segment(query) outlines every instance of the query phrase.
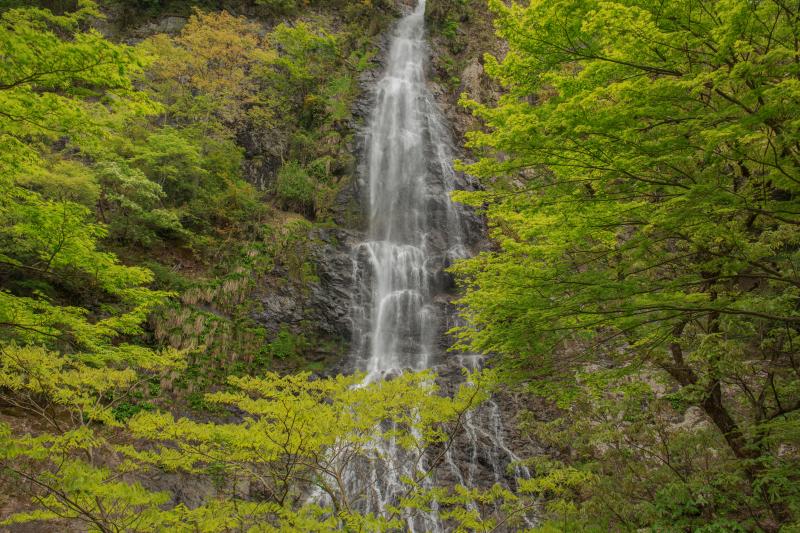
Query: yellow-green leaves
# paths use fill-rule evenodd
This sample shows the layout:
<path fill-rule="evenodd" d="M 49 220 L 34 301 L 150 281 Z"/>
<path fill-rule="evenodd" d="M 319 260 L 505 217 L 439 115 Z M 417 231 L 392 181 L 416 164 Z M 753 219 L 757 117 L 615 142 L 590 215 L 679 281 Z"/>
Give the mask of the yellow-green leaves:
<path fill-rule="evenodd" d="M 229 378 L 234 391 L 209 394 L 206 401 L 236 408 L 245 414 L 244 422 L 236 424 L 207 424 L 176 418 L 166 413 L 140 413 L 128 423 L 134 434 L 150 439 L 172 442 L 158 454 L 128 450 L 132 456 L 171 468 L 198 469 L 216 462 L 245 475 L 277 479 L 274 471 L 287 468 L 285 462 L 289 456 L 293 465 L 286 474 L 300 478 L 306 476 L 320 481 L 333 470 L 342 471 L 359 456 L 377 460 L 375 443 L 382 440 L 391 441 L 415 453 L 430 446 L 446 442 L 451 438 L 447 425 L 457 421 L 458 417 L 484 400 L 488 393 L 487 377 L 476 374 L 450 398 L 440 395 L 431 373 L 404 374 L 390 380 L 363 384 L 361 375 L 311 380 L 307 373 L 282 376 L 272 373 L 260 378 L 251 377 Z"/>
<path fill-rule="evenodd" d="M 512 494 L 497 487 L 487 492 L 460 487 L 454 492 L 424 488 L 428 471 L 421 456 L 449 445 L 452 436 L 459 431 L 461 418 L 489 395 L 490 373 L 471 373 L 452 398 L 440 395 L 431 372 L 401 375 L 390 380 L 363 384 L 361 375 L 311 380 L 308 374 L 284 376 L 269 374 L 262 377 L 231 378 L 232 391 L 209 395 L 208 400 L 238 410 L 241 422 L 205 423 L 158 412 L 136 414 L 127 424 L 137 443 L 111 446 L 85 426 L 59 435 L 19 436 L 0 424 L 0 470 L 26 480 L 26 489 L 39 496 L 37 510 L 12 516 L 6 523 L 45 521 L 62 517 L 90 523 L 102 530 L 118 528 L 127 531 L 219 531 L 221 527 L 261 531 L 335 531 L 344 529 L 386 531 L 400 526 L 395 508 L 388 508 L 381 515 L 362 514 L 349 504 L 344 478 L 355 473 L 358 463 L 380 460 L 381 440 L 401 445 L 408 451 L 408 460 L 417 463 L 400 507 L 425 509 L 436 501 L 449 507 L 449 517 L 462 523 L 465 531 L 473 524 L 492 524 L 471 510 L 475 501 L 485 505 L 516 502 Z M 219 497 L 210 497 L 193 509 L 171 503 L 168 493 L 148 491 L 127 477 L 134 473 L 142 474 L 150 469 L 194 475 L 196 480 L 217 479 Z M 92 461 L 76 460 L 76 456 L 118 455 L 110 467 L 97 467 Z M 312 503 L 309 497 L 313 489 L 326 494 L 330 504 Z M 52 381 L 61 379 L 60 391 L 74 382 L 69 372 L 43 384 L 53 386 Z M 69 397 L 74 409 L 84 407 L 76 393 Z M 27 359 L 29 369 L 39 359 L 36 353 Z M 104 373 L 106 385 L 113 384 L 108 373 Z M 62 370 L 57 362 L 50 370 Z M 98 391 L 102 386 L 91 379 Z"/>
<path fill-rule="evenodd" d="M 93 211 L 102 191 L 88 160 L 109 136 L 109 127 L 121 119 L 154 109 L 133 87 L 132 78 L 142 72 L 142 58 L 130 47 L 112 43 L 93 30 L 81 31 L 79 22 L 98 14 L 94 3 L 86 1 L 73 13 L 57 16 L 45 10 L 29 8 L 4 10 L 0 16 L 0 46 L 6 59 L 0 67 L 0 143 L 3 147 L 0 193 L 0 264 L 4 273 L 0 293 L 0 390 L 4 401 L 45 420 L 51 430 L 61 433 L 90 422 L 116 424 L 110 408 L 143 379 L 141 373 L 174 368 L 181 364 L 177 352 L 162 352 L 129 343 L 130 338 L 142 333 L 141 325 L 156 306 L 162 304 L 169 294 L 148 289 L 154 275 L 147 269 L 121 264 L 115 255 L 100 248 L 107 229 L 95 221 Z M 56 139 L 71 150 L 71 155 L 57 154 Z M 90 309 L 85 303 L 92 298 L 94 302 Z"/>
<path fill-rule="evenodd" d="M 112 410 L 115 403 L 126 396 L 142 377 L 138 372 L 149 370 L 163 370 L 180 366 L 183 362 L 177 352 L 154 353 L 142 347 L 127 345 L 103 349 L 99 352 L 70 356 L 35 345 L 19 346 L 13 343 L 0 347 L 0 399 L 47 421 L 51 430 L 62 431 L 76 424 L 84 424 L 93 421 L 117 426 Z"/>
<path fill-rule="evenodd" d="M 95 113 L 107 104 L 117 107 L 128 104 L 139 107 L 131 82 L 131 76 L 141 70 L 140 59 L 129 46 L 112 44 L 95 31 L 74 32 L 77 22 L 96 12 L 88 7 L 69 15 L 55 16 L 46 10 L 21 8 L 5 11 L 0 19 L 0 47 L 6 56 L 14 59 L 3 62 L 0 71 L 0 129 L 1 135 L 25 141 L 28 135 L 50 138 L 68 134 L 77 145 L 100 133 Z M 63 39 L 57 32 L 72 33 L 71 39 Z M 106 101 L 96 99 L 105 95 L 112 97 Z"/>
<path fill-rule="evenodd" d="M 714 523 L 724 530 L 734 519 L 756 528 L 777 517 L 787 521 L 800 484 L 797 476 L 774 478 L 752 462 L 797 467 L 799 457 L 753 436 L 798 407 L 798 377 L 794 354 L 798 328 L 797 234 L 800 185 L 797 82 L 797 8 L 773 1 L 670 2 L 558 0 L 536 0 L 523 4 L 492 3 L 499 35 L 509 43 L 503 60 L 488 58 L 487 69 L 507 90 L 494 108 L 462 99 L 486 125 L 486 131 L 470 133 L 469 144 L 486 156 L 464 169 L 485 179 L 488 191 L 459 194 L 485 210 L 500 252 L 483 254 L 455 266 L 468 290 L 462 302 L 469 326 L 457 329 L 464 347 L 502 354 L 504 373 L 571 410 L 565 420 L 576 440 L 597 436 L 596 448 L 583 448 L 582 459 L 614 478 L 621 463 L 643 464 L 624 479 L 665 485 L 664 493 L 639 493 L 641 504 L 621 490 L 610 495 L 594 492 L 586 506 L 613 527 L 692 527 Z M 698 406 L 716 430 L 715 449 L 726 450 L 720 455 L 695 457 L 703 439 L 714 440 L 707 428 L 671 433 L 663 428 L 690 405 Z M 699 488 L 711 468 L 723 471 L 711 496 Z M 581 515 L 567 504 L 551 514 Z M 751 516 L 742 519 L 735 507 L 752 506 Z M 742 488 L 741 476 L 756 479 L 765 478 Z M 678 456 L 681 469 L 668 462 Z M 758 494 L 770 491 L 769 503 Z"/>

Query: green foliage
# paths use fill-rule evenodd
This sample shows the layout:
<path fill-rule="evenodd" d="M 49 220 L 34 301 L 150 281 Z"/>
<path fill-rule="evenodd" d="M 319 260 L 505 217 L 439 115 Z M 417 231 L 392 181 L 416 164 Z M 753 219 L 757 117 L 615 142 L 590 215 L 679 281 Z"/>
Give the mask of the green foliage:
<path fill-rule="evenodd" d="M 420 467 L 408 481 L 408 498 L 398 505 L 422 513 L 439 500 L 462 529 L 495 521 L 471 510 L 474 503 L 505 505 L 513 514 L 524 499 L 496 488 L 485 495 L 471 489 L 431 492 L 424 480 L 430 475 L 420 458 L 449 445 L 465 412 L 487 397 L 489 377 L 474 375 L 450 397 L 442 395 L 432 374 L 408 374 L 384 383 L 361 384 L 362 376 L 310 379 L 308 374 L 257 377 L 274 362 L 322 371 L 325 361 L 304 362 L 305 352 L 343 349 L 329 339 L 317 339 L 305 324 L 284 327 L 272 338 L 253 319 L 259 309 L 251 294 L 276 267 L 289 274 L 271 282 L 306 286 L 316 281 L 311 223 L 298 215 L 276 214 L 243 176 L 245 136 L 256 130 L 270 142 L 248 136 L 248 158 L 287 161 L 265 188 L 286 208 L 323 221 L 352 170 L 352 104 L 358 92 L 358 73 L 372 65 L 374 33 L 386 15 L 367 2 L 346 3 L 334 17 L 315 15 L 277 25 L 266 37 L 262 25 L 224 12 L 194 11 L 178 36 L 155 35 L 134 47 L 112 43 L 90 28 L 99 11 L 92 2 L 82 1 L 62 15 L 31 7 L 1 10 L 0 43 L 9 59 L 0 68 L 0 400 L 5 407 L 0 425 L 0 492 L 4 511 L 0 527 L 57 527 L 97 531 L 219 531 L 229 529 L 292 531 L 386 530 L 398 528 L 400 508 L 365 517 L 351 510 L 341 479 L 355 461 L 378 461 L 376 440 L 401 445 Z M 151 491 L 137 481 L 166 470 L 217 490 L 195 509 L 176 503 L 177 495 Z M 331 496 L 332 506 L 302 504 L 311 484 Z M 293 2 L 259 2 L 265 11 L 287 13 L 297 9 Z M 160 410 L 167 407 L 207 420 L 225 418 L 226 423 L 198 422 Z M 156 13 L 168 2 L 120 2 Z"/>
<path fill-rule="evenodd" d="M 85 427 L 59 436 L 13 438 L 7 426 L 0 424 L 0 468 L 24 481 L 19 487 L 37 497 L 37 508 L 5 518 L 4 525 L 65 519 L 74 523 L 87 523 L 100 530 L 150 531 L 155 530 L 218 531 L 222 528 L 252 528 L 271 530 L 334 531 L 353 528 L 383 531 L 400 525 L 391 508 L 383 515 L 361 515 L 353 511 L 343 484 L 343 475 L 356 461 L 377 460 L 376 440 L 386 440 L 402 447 L 413 457 L 449 442 L 457 420 L 487 397 L 487 377 L 475 374 L 450 398 L 439 395 L 431 373 L 405 374 L 389 381 L 361 385 L 362 375 L 312 380 L 305 375 L 230 378 L 231 391 L 207 395 L 208 403 L 236 407 L 249 415 L 240 423 L 212 424 L 174 418 L 171 414 L 141 411 L 129 420 L 129 430 L 151 444 L 140 449 L 128 444 L 112 448 L 126 458 L 112 470 L 69 458 L 78 450 L 93 456 L 110 446 Z M 119 481 L 122 474 L 149 468 L 211 476 L 224 496 L 191 509 L 170 503 L 170 494 L 148 491 L 138 484 Z M 414 490 L 429 473 L 421 465 L 408 480 L 409 498 L 400 505 L 421 508 L 421 491 Z M 309 483 L 330 496 L 333 505 L 324 507 L 302 503 L 301 493 Z M 250 501 L 242 491 L 244 479 L 264 497 Z M 449 500 L 456 504 L 477 495 L 463 490 Z M 493 501 L 505 494 L 496 489 L 485 501 Z"/>
<path fill-rule="evenodd" d="M 314 183 L 308 173 L 300 164 L 295 161 L 291 161 L 284 164 L 279 171 L 277 176 L 275 188 L 277 197 L 282 203 L 283 207 L 302 212 L 310 210 L 313 214 L 313 206 L 315 189 Z"/>
<path fill-rule="evenodd" d="M 599 479 L 596 490 L 568 498 L 587 522 L 609 524 L 609 528 L 766 529 L 798 520 L 792 503 L 798 496 L 797 451 L 786 452 L 795 432 L 800 377 L 793 362 L 798 320 L 798 151 L 797 116 L 796 10 L 778 2 L 601 2 L 569 0 L 516 5 L 493 2 L 499 35 L 508 41 L 509 51 L 502 61 L 487 56 L 486 68 L 508 91 L 495 108 L 464 100 L 488 128 L 470 133 L 470 145 L 485 157 L 466 169 L 493 184 L 490 191 L 457 194 L 457 199 L 485 209 L 501 251 L 484 253 L 455 267 L 468 289 L 462 303 L 469 326 L 458 329 L 462 343 L 472 349 L 501 354 L 508 379 L 526 382 L 533 391 L 569 408 L 561 421 L 570 438 L 560 444 L 578 448 L 577 464 L 597 464 Z M 701 420 L 677 426 L 691 412 Z"/>
<path fill-rule="evenodd" d="M 19 480 L 12 494 L 32 484 L 42 487 L 43 509 L 8 519 L 6 523 L 68 516 L 88 500 L 114 514 L 115 502 L 125 499 L 128 510 L 145 501 L 163 503 L 162 497 L 148 494 L 140 487 L 110 480 L 108 473 L 75 458 L 76 452 L 99 442 L 88 426 L 119 426 L 119 408 L 148 375 L 182 368 L 180 353 L 143 346 L 130 341 L 143 333 L 142 322 L 170 293 L 147 289 L 153 274 L 145 268 L 122 265 L 115 255 L 102 250 L 102 242 L 109 230 L 94 220 L 92 207 L 104 197 L 142 217 L 138 204 L 158 196 L 159 189 L 143 184 L 141 175 L 125 174 L 126 167 L 117 167 L 110 189 L 89 163 L 118 120 L 157 108 L 132 89 L 131 77 L 140 72 L 143 62 L 133 49 L 107 42 L 97 32 L 77 30 L 86 17 L 95 13 L 93 4 L 83 1 L 81 10 L 59 17 L 40 9 L 5 10 L 0 25 L 0 43 L 15 61 L 5 61 L 0 69 L 0 139 L 2 147 L 0 182 L 0 384 L 0 401 L 34 420 L 40 436 L 14 434 L 6 424 L 0 425 L 0 469 L 3 479 Z M 129 181 L 139 179 L 139 191 L 133 191 Z M 101 172 L 112 168 L 98 163 Z"/>
<path fill-rule="evenodd" d="M 471 0 L 438 0 L 426 4 L 426 19 L 431 22 L 446 39 L 450 39 L 455 38 L 459 20 L 465 22 L 472 16 L 472 12 L 476 6 Z"/>
<path fill-rule="evenodd" d="M 334 197 L 348 181 L 353 169 L 352 156 L 347 148 L 352 135 L 350 122 L 352 108 L 358 89 L 356 73 L 369 67 L 373 54 L 373 43 L 368 39 L 355 39 L 354 34 L 362 29 L 348 28 L 349 32 L 330 33 L 324 29 L 332 24 L 323 18 L 312 23 L 280 24 L 269 34 L 268 39 L 275 51 L 255 74 L 263 94 L 268 94 L 270 98 L 261 98 L 258 105 L 249 114 L 253 126 L 268 133 L 270 141 L 270 155 L 282 166 L 276 177 L 274 189 L 282 207 L 300 212 L 310 218 L 324 219 L 330 216 Z M 313 181 L 301 175 L 308 174 Z"/>
<path fill-rule="evenodd" d="M 236 406 L 253 416 L 240 424 L 226 425 L 198 424 L 185 419 L 176 420 L 169 414 L 139 414 L 131 422 L 131 428 L 138 436 L 160 440 L 167 434 L 178 439 L 179 451 L 166 446 L 155 452 L 127 449 L 132 458 L 164 468 L 196 471 L 204 469 L 210 460 L 218 468 L 223 464 L 229 480 L 243 475 L 259 485 L 277 501 L 286 501 L 299 488 L 291 480 L 305 479 L 331 496 L 336 509 L 350 509 L 341 476 L 358 457 L 369 458 L 376 454 L 375 439 L 389 439 L 412 452 L 447 441 L 450 437 L 443 423 L 455 420 L 459 413 L 476 405 L 486 393 L 477 375 L 472 383 L 461 388 L 452 399 L 439 396 L 429 374 L 403 374 L 394 380 L 355 387 L 363 377 L 358 375 L 309 381 L 306 373 L 280 377 L 273 374 L 260 378 L 245 377 L 229 379 L 236 391 L 208 395 L 207 400 L 213 403 Z M 286 457 L 295 458 L 287 464 Z M 380 421 L 394 421 L 387 425 Z"/>
<path fill-rule="evenodd" d="M 352 133 L 348 124 L 357 88 L 355 73 L 370 66 L 372 41 L 352 36 L 362 28 L 349 28 L 350 33 L 330 33 L 324 29 L 332 24 L 322 17 L 277 25 L 265 38 L 258 25 L 225 12 L 210 14 L 197 9 L 176 38 L 159 35 L 147 39 L 140 48 L 154 58 L 153 65 L 146 71 L 147 89 L 165 106 L 163 123 L 171 125 L 156 132 L 149 131 L 120 148 L 150 179 L 161 185 L 171 208 L 182 208 L 179 219 L 183 226 L 205 236 L 215 233 L 207 222 L 209 208 L 219 203 L 212 193 L 223 195 L 239 185 L 242 152 L 232 140 L 243 134 L 256 143 L 257 159 L 283 168 L 265 183 L 283 209 L 294 210 L 310 218 L 328 218 L 335 195 L 347 181 L 343 177 L 352 170 L 352 158 L 346 147 Z M 323 174 L 314 166 L 316 161 L 325 161 Z M 195 238 L 193 245 L 203 248 L 207 243 Z M 319 183 L 302 174 L 313 176 Z"/>
<path fill-rule="evenodd" d="M 154 107 L 132 90 L 131 76 L 141 71 L 141 60 L 130 47 L 110 44 L 96 32 L 75 31 L 82 19 L 95 13 L 93 4 L 85 1 L 77 12 L 59 17 L 39 9 L 16 9 L 3 12 L 0 39 L 5 49 L 14 51 L 15 62 L 5 62 L 0 70 L 0 126 L 4 168 L 0 184 L 0 260 L 4 267 L 0 297 L 0 393 L 6 402 L 42 417 L 54 430 L 95 421 L 115 423 L 110 407 L 136 385 L 139 372 L 180 366 L 176 352 L 161 352 L 126 342 L 142 332 L 141 326 L 149 312 L 169 295 L 146 288 L 153 275 L 144 268 L 121 265 L 115 256 L 98 248 L 107 230 L 93 220 L 89 207 L 102 190 L 88 167 L 70 159 L 49 163 L 50 151 L 45 143 L 68 132 L 70 150 L 92 152 L 103 137 L 102 125 L 110 125 L 116 115 L 133 115 Z M 58 171 L 61 179 L 47 179 Z"/>
<path fill-rule="evenodd" d="M 298 355 L 302 349 L 306 346 L 307 342 L 302 335 L 294 334 L 286 328 L 282 327 L 274 338 L 270 343 L 268 347 L 268 351 L 270 355 L 279 359 L 284 359 Z"/>
<path fill-rule="evenodd" d="M 278 15 L 291 13 L 295 11 L 297 6 L 295 0 L 255 0 L 256 5 L 265 7 L 270 14 Z"/>
<path fill-rule="evenodd" d="M 137 147 L 131 162 L 164 190 L 175 203 L 182 203 L 189 199 L 192 190 L 196 190 L 204 180 L 206 172 L 202 165 L 202 160 L 199 147 L 173 129 L 165 128 L 147 136 L 142 146 Z"/>
<path fill-rule="evenodd" d="M 150 180 L 139 170 L 123 162 L 100 163 L 97 167 L 97 178 L 103 189 L 103 194 L 98 205 L 102 216 L 109 221 L 109 237 L 122 243 L 128 243 L 144 247 L 148 247 L 161 240 L 179 241 L 187 237 L 176 212 L 159 207 L 166 193 L 158 183 Z"/>
<path fill-rule="evenodd" d="M 37 509 L 6 516 L 0 524 L 5 526 L 35 522 L 57 521 L 67 519 L 95 531 L 108 531 L 112 528 L 129 531 L 151 531 L 165 523 L 159 507 L 169 501 L 169 493 L 150 492 L 137 483 L 126 483 L 118 479 L 119 474 L 71 457 L 74 452 L 99 450 L 104 443 L 88 429 L 83 428 L 54 436 L 12 438 L 8 425 L 0 424 L 0 472 L 17 477 L 16 491 L 29 492 L 39 497 Z M 44 471 L 37 469 L 42 463 L 47 465 Z"/>
<path fill-rule="evenodd" d="M 134 403 L 128 402 L 122 402 L 113 408 L 112 412 L 115 419 L 120 422 L 123 422 L 129 419 L 136 414 L 143 411 L 150 411 L 156 408 L 152 403 L 146 402 L 138 402 Z"/>

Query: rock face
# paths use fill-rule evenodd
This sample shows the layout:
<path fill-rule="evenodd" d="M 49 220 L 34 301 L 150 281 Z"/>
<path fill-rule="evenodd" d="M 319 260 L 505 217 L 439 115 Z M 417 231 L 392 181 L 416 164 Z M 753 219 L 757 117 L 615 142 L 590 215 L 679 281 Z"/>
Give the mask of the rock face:
<path fill-rule="evenodd" d="M 93 23 L 98 30 L 107 35 L 122 33 L 126 41 L 137 42 L 157 34 L 177 35 L 187 23 L 189 17 L 183 16 L 166 16 L 137 25 L 128 26 L 125 20 L 134 19 L 138 15 L 128 12 L 123 7 L 110 5 L 105 7 L 110 11 L 110 17 Z"/>
<path fill-rule="evenodd" d="M 311 292 L 309 302 L 312 312 L 311 317 L 325 333 L 339 336 L 349 341 L 352 333 L 352 314 L 353 260 L 351 250 L 360 237 L 360 232 L 341 229 L 326 229 L 319 231 L 319 240 L 322 244 L 315 252 L 315 259 L 319 283 L 309 288 Z"/>
<path fill-rule="evenodd" d="M 321 243 L 314 248 L 312 260 L 315 264 L 319 280 L 300 285 L 296 284 L 271 285 L 261 298 L 264 310 L 258 317 L 258 321 L 269 331 L 276 332 L 284 325 L 296 325 L 302 322 L 311 322 L 323 334 L 348 338 L 351 330 L 349 318 L 352 262 L 350 258 L 348 244 L 353 238 L 351 233 L 346 230 L 325 230 L 318 233 Z M 283 268 L 279 268 L 272 274 L 277 277 L 288 277 L 288 273 Z M 335 235 L 337 240 L 331 239 Z"/>
<path fill-rule="evenodd" d="M 271 142 L 271 137 L 268 132 L 263 132 L 251 127 L 247 127 L 238 132 L 236 143 L 245 148 L 244 173 L 246 179 L 260 190 L 265 190 L 272 186 L 278 170 L 281 164 L 280 157 L 276 154 Z"/>
<path fill-rule="evenodd" d="M 351 319 L 352 267 L 351 249 L 359 237 L 359 232 L 337 228 L 314 229 L 311 235 L 311 250 L 308 259 L 313 266 L 314 276 L 303 282 L 290 282 L 293 276 L 286 266 L 278 265 L 255 295 L 261 303 L 261 311 L 253 317 L 273 338 L 282 330 L 287 329 L 296 334 L 301 334 L 310 341 L 303 354 L 305 361 L 325 363 L 323 368 L 317 371 L 324 374 L 337 373 L 345 368 L 352 327 Z"/>
<path fill-rule="evenodd" d="M 272 272 L 266 285 L 258 293 L 264 311 L 254 318 L 272 334 L 287 326 L 294 331 L 311 331 L 315 338 L 331 341 L 339 345 L 337 353 L 320 354 L 319 360 L 325 359 L 327 364 L 323 373 L 330 374 L 348 370 L 349 362 L 347 357 L 352 339 L 353 248 L 364 238 L 365 229 L 363 179 L 359 176 L 357 168 L 352 168 L 334 200 L 332 207 L 333 219 L 337 226 L 332 228 L 315 228 L 310 235 L 312 247 L 310 258 L 317 279 L 302 284 L 275 282 L 291 278 L 285 267 L 279 266 Z M 278 159 L 264 156 L 269 150 L 270 136 L 264 132 L 243 131 L 238 141 L 246 148 L 245 170 L 249 181 L 264 189 L 270 187 L 281 163 Z M 381 58 L 386 50 L 386 39 L 382 38 L 379 47 L 381 52 L 371 67 L 360 74 L 359 83 L 362 96 L 355 101 L 347 128 L 355 132 L 354 139 L 347 147 L 359 160 L 364 150 L 364 124 L 372 108 L 374 95 L 371 90 L 382 69 Z"/>

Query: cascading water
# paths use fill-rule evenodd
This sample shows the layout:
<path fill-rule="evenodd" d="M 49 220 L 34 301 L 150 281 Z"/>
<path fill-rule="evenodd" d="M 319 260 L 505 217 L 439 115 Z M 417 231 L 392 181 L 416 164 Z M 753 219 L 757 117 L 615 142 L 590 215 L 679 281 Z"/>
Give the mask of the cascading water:
<path fill-rule="evenodd" d="M 368 188 L 369 224 L 367 239 L 354 248 L 353 355 L 355 369 L 366 373 L 366 382 L 381 380 L 406 370 L 421 370 L 442 365 L 440 341 L 448 325 L 446 268 L 453 260 L 467 256 L 466 213 L 450 201 L 449 194 L 456 186 L 456 176 L 451 165 L 451 144 L 447 127 L 426 84 L 427 47 L 424 32 L 425 0 L 420 0 L 417 6 L 399 21 L 391 38 L 386 72 L 375 88 L 375 102 L 366 133 L 362 173 Z M 490 484 L 505 479 L 507 465 L 517 458 L 506 445 L 498 405 L 493 402 L 466 417 L 464 434 L 457 443 L 458 453 L 450 449 L 439 470 L 451 481 L 477 487 L 480 478 Z M 374 455 L 375 459 L 351 475 L 349 491 L 358 496 L 363 511 L 380 514 L 388 505 L 395 504 L 406 488 L 401 479 L 412 476 L 419 465 L 393 444 L 382 443 Z M 408 531 L 442 531 L 445 527 L 435 514 L 405 517 Z M 473 368 L 480 364 L 480 357 L 463 355 L 451 357 L 450 364 Z M 517 477 L 528 474 L 518 469 Z"/>
<path fill-rule="evenodd" d="M 400 21 L 392 38 L 386 72 L 376 87 L 376 102 L 367 133 L 364 167 L 369 193 L 369 238 L 357 248 L 356 278 L 366 290 L 358 291 L 355 308 L 363 314 L 355 320 L 360 343 L 356 348 L 359 369 L 367 372 L 370 380 L 378 379 L 388 373 L 405 368 L 420 370 L 429 367 L 438 335 L 437 317 L 432 301 L 437 281 L 436 276 L 445 258 L 464 255 L 462 231 L 458 209 L 449 201 L 448 192 L 454 188 L 449 145 L 445 128 L 435 103 L 425 84 L 426 44 L 424 38 L 424 0 L 420 0 L 415 9 Z"/>

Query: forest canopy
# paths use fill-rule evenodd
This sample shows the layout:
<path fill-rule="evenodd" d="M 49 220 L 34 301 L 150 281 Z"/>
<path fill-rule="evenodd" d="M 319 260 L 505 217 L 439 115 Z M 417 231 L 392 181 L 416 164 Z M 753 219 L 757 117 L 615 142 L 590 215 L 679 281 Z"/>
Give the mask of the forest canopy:
<path fill-rule="evenodd" d="M 800 393 L 798 358 L 798 243 L 800 166 L 798 10 L 780 1 L 733 1 L 613 2 L 533 0 L 527 5 L 492 2 L 498 33 L 510 46 L 505 58 L 486 57 L 486 69 L 506 90 L 496 107 L 464 100 L 487 127 L 469 134 L 469 145 L 485 157 L 464 169 L 482 178 L 487 190 L 456 197 L 484 209 L 500 247 L 456 266 L 467 292 L 460 304 L 469 325 L 458 329 L 461 342 L 471 349 L 500 354 L 506 377 L 563 406 L 562 417 L 537 427 L 544 440 L 573 451 L 568 463 L 596 475 L 594 488 L 571 497 L 563 520 L 574 520 L 575 528 L 597 525 L 610 529 L 773 530 L 797 518 Z"/>

